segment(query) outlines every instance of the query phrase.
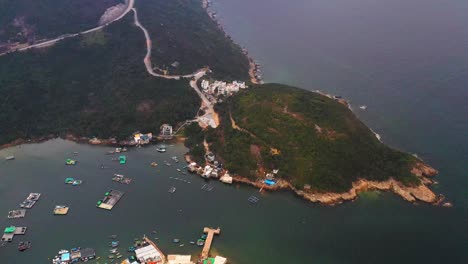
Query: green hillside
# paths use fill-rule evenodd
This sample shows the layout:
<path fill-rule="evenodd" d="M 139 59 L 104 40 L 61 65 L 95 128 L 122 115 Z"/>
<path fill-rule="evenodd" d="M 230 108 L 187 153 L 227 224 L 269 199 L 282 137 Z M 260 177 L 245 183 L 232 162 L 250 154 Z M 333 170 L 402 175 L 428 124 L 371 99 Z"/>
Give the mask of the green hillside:
<path fill-rule="evenodd" d="M 298 188 L 303 188 L 305 184 L 311 185 L 313 190 L 342 192 L 348 190 L 355 179 L 362 178 L 376 180 L 385 180 L 392 177 L 408 185 L 420 183 L 418 179 L 410 173 L 410 167 L 416 159 L 411 155 L 389 148 L 376 139 L 375 135 L 344 105 L 334 100 L 319 94 L 279 84 L 266 84 L 251 89 L 233 97 L 218 107 L 222 124 L 218 129 L 207 131 L 206 137 L 211 149 L 221 158 L 225 165 L 231 172 L 254 179 L 273 169 L 280 169 L 279 176 L 289 180 Z M 234 128 L 230 116 L 239 128 Z"/>

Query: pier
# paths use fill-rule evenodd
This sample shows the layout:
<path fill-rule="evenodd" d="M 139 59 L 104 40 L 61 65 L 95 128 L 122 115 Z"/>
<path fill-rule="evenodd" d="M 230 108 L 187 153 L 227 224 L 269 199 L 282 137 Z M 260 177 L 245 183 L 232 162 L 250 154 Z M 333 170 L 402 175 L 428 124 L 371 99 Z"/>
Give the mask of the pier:
<path fill-rule="evenodd" d="M 97 203 L 97 207 L 100 208 L 108 210 L 112 210 L 112 209 L 114 206 L 121 198 L 124 194 L 125 193 L 117 190 L 111 190 L 107 192 L 106 191 L 104 198 Z"/>
<path fill-rule="evenodd" d="M 203 232 L 206 233 L 207 233 L 207 238 L 206 238 L 204 246 L 202 252 L 200 256 L 200 259 L 204 260 L 204 259 L 208 258 L 212 242 L 215 234 L 218 235 L 220 234 L 220 228 L 214 229 L 206 227 L 205 227 Z"/>

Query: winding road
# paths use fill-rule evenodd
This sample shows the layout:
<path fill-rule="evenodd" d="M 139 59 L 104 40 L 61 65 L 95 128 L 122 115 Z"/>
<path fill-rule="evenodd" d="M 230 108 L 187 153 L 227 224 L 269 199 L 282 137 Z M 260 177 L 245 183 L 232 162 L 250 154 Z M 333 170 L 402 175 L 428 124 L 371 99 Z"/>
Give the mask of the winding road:
<path fill-rule="evenodd" d="M 138 13 L 136 9 L 137 8 L 131 8 L 134 13 L 134 22 L 136 26 L 140 28 L 143 32 L 145 36 L 146 39 L 147 51 L 146 55 L 144 59 L 144 63 L 148 73 L 153 76 L 168 79 L 173 79 L 178 80 L 181 78 L 192 78 L 197 76 L 201 76 L 197 78 L 199 78 L 204 75 L 205 75 L 208 69 L 206 68 L 199 69 L 199 70 L 191 74 L 183 75 L 166 75 L 157 73 L 153 71 L 153 69 L 151 59 L 152 42 L 148 32 L 146 28 L 141 24 L 138 18 Z"/>
<path fill-rule="evenodd" d="M 125 11 L 119 16 L 113 20 L 112 21 L 100 26 L 84 31 L 78 33 L 70 34 L 65 34 L 57 38 L 43 42 L 35 44 L 22 48 L 21 48 L 16 51 L 23 51 L 34 48 L 40 48 L 49 46 L 53 45 L 58 42 L 65 39 L 74 37 L 85 34 L 91 33 L 102 29 L 126 16 L 134 6 L 134 4 L 135 0 L 127 0 L 127 7 Z"/>

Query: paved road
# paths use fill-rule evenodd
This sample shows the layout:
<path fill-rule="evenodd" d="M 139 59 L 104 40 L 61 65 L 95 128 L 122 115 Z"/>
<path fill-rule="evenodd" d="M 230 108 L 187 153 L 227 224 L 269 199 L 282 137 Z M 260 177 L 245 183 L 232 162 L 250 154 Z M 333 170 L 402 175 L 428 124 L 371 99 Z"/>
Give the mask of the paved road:
<path fill-rule="evenodd" d="M 181 78 L 191 78 L 197 76 L 201 74 L 201 76 L 205 75 L 207 69 L 203 68 L 193 73 L 185 75 L 167 75 L 161 74 L 154 72 L 152 65 L 151 58 L 152 42 L 149 34 L 147 30 L 140 22 L 138 18 L 138 13 L 136 9 L 137 8 L 131 8 L 134 13 L 134 22 L 136 26 L 140 28 L 143 32 L 146 39 L 146 41 L 147 51 L 144 59 L 144 63 L 147 71 L 150 75 L 161 78 L 178 80 Z"/>
<path fill-rule="evenodd" d="M 35 44 L 22 48 L 18 49 L 18 51 L 22 51 L 34 48 L 40 48 L 49 46 L 53 45 L 58 42 L 65 39 L 75 37 L 79 35 L 91 33 L 100 30 L 117 21 L 118 21 L 124 17 L 134 7 L 134 1 L 136 0 L 128 0 L 127 3 L 127 7 L 125 11 L 118 17 L 112 21 L 100 26 L 84 31 L 78 33 L 70 34 L 66 34 L 54 39 L 39 43 Z"/>

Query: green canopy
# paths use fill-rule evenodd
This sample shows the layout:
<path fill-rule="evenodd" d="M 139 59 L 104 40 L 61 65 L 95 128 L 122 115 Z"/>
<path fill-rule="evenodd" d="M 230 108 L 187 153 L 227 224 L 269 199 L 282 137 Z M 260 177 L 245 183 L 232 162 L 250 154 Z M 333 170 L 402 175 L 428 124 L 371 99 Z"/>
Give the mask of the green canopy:
<path fill-rule="evenodd" d="M 4 231 L 4 233 L 13 233 L 16 229 L 16 227 L 12 226 L 8 227 L 6 227 Z"/>

